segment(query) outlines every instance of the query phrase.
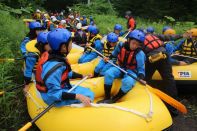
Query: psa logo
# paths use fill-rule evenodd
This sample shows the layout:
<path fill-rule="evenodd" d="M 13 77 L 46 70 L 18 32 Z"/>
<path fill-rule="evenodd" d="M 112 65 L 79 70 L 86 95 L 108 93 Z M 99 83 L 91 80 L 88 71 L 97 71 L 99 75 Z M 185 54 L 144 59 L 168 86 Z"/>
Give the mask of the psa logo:
<path fill-rule="evenodd" d="M 191 71 L 178 71 L 179 78 L 191 78 Z"/>

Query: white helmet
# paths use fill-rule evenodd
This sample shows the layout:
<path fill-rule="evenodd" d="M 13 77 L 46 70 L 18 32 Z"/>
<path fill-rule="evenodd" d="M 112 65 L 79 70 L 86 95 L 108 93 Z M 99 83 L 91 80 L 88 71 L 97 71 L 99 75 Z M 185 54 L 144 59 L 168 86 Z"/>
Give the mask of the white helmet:
<path fill-rule="evenodd" d="M 69 15 L 70 20 L 71 19 L 74 19 L 74 16 L 73 15 Z"/>
<path fill-rule="evenodd" d="M 38 8 L 36 11 L 37 13 L 41 13 L 41 12 Z"/>
<path fill-rule="evenodd" d="M 78 21 L 80 21 L 80 19 L 78 18 L 75 19 Z"/>
<path fill-rule="evenodd" d="M 61 12 L 60 15 L 63 15 L 63 12 Z"/>
<path fill-rule="evenodd" d="M 65 20 L 61 20 L 60 24 L 62 25 L 67 23 L 66 22 Z"/>
<path fill-rule="evenodd" d="M 81 29 L 82 25 L 81 23 L 77 23 L 76 27 L 77 29 Z"/>
<path fill-rule="evenodd" d="M 56 18 L 55 16 L 52 16 L 50 17 L 51 19 Z"/>
<path fill-rule="evenodd" d="M 56 18 L 52 18 L 52 22 L 58 21 L 57 20 Z"/>

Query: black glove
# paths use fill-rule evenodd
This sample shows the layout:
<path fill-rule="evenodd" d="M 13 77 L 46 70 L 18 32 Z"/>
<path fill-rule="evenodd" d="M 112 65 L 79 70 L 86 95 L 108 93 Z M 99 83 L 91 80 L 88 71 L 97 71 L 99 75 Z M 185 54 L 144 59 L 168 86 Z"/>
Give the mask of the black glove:
<path fill-rule="evenodd" d="M 83 75 L 79 74 L 80 73 L 73 72 L 72 77 L 72 79 L 81 78 L 83 78 Z"/>
<path fill-rule="evenodd" d="M 62 100 L 74 100 L 76 96 L 76 94 L 72 93 L 62 92 Z"/>
<path fill-rule="evenodd" d="M 31 83 L 31 78 L 29 77 L 24 77 L 25 85 L 29 85 L 27 84 Z"/>

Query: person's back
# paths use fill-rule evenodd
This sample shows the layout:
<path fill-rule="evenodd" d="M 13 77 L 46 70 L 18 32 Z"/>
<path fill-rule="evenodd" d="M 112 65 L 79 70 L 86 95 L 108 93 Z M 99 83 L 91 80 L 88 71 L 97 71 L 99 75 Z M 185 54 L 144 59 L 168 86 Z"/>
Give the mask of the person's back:
<path fill-rule="evenodd" d="M 77 30 L 74 35 L 73 41 L 78 45 L 82 46 L 83 48 L 87 42 L 87 37 L 85 32 L 81 30 Z"/>
<path fill-rule="evenodd" d="M 162 78 L 162 82 L 164 83 L 164 88 L 162 88 L 167 94 L 175 98 L 176 100 L 177 96 L 177 91 L 175 81 L 172 72 L 172 66 L 169 59 L 169 55 L 167 53 L 165 48 L 164 47 L 164 42 L 159 39 L 159 38 L 152 34 L 146 34 L 143 49 L 148 59 L 146 62 L 145 67 L 145 74 L 146 74 L 145 78 L 148 83 L 151 84 L 151 81 L 152 77 L 156 70 L 158 71 Z M 173 115 L 177 115 L 177 111 L 173 108 L 171 108 L 168 104 L 167 106 L 169 110 Z"/>

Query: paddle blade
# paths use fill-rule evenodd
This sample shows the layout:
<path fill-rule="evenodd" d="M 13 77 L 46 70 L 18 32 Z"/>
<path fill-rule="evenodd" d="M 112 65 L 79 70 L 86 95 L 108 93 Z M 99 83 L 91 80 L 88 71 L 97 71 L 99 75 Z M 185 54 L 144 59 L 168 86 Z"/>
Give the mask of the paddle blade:
<path fill-rule="evenodd" d="M 1 97 L 4 93 L 4 91 L 1 91 L 0 94 Z"/>
<path fill-rule="evenodd" d="M 25 131 L 29 129 L 32 125 L 31 121 L 30 123 L 29 121 L 27 124 L 18 130 L 19 131 Z"/>
<path fill-rule="evenodd" d="M 187 110 L 185 106 L 181 103 L 170 96 L 159 90 L 151 87 L 148 88 L 154 93 L 161 99 L 170 105 L 175 108 L 182 113 L 185 114 L 187 113 Z"/>

